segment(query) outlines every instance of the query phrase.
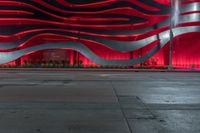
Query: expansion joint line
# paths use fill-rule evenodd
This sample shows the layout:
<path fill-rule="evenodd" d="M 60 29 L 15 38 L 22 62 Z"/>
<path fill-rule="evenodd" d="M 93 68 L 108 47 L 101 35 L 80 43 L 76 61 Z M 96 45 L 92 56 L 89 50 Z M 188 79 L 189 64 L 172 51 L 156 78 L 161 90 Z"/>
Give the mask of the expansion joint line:
<path fill-rule="evenodd" d="M 128 127 L 130 133 L 133 133 L 132 129 L 128 120 L 128 118 L 127 118 L 122 105 L 120 101 L 119 97 L 116 90 L 114 86 L 113 81 L 110 81 L 112 88 L 117 98 L 117 101 L 119 105 L 121 112 L 125 120 Z"/>

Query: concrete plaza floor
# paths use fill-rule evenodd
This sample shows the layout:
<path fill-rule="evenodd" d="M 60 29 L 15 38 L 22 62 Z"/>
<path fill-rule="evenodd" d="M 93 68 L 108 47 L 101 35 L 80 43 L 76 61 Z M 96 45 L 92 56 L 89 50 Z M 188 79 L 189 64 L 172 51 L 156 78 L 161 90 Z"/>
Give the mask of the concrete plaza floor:
<path fill-rule="evenodd" d="M 39 72 L 35 71 L 11 71 L 0 71 L 0 133 L 200 133 L 200 73 L 162 72 L 107 72 L 90 72 L 84 71 L 80 72 L 72 71 L 63 71 L 58 72 L 52 71 Z"/>

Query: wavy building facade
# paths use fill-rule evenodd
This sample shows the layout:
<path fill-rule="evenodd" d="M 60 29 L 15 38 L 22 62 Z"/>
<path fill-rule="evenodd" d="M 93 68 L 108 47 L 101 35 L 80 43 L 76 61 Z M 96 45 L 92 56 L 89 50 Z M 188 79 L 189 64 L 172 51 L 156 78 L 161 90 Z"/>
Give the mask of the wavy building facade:
<path fill-rule="evenodd" d="M 46 62 L 69 62 L 69 64 L 81 64 L 86 67 L 91 65 L 102 66 L 134 66 L 143 65 L 152 67 L 157 66 L 168 66 L 170 63 L 170 57 L 172 57 L 172 65 L 175 67 L 185 68 L 196 67 L 200 67 L 200 4 L 200 0 L 170 0 L 142 0 L 0 0 L 0 65 L 10 64 L 20 66 L 27 62 L 34 64 L 40 64 Z"/>

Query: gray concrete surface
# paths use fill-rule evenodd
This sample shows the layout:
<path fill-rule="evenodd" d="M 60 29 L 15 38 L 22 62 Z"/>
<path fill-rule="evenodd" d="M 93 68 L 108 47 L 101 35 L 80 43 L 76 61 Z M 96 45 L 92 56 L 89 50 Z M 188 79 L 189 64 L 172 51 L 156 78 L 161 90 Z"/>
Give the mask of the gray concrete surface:
<path fill-rule="evenodd" d="M 51 71 L 41 72 L 31 71 L 27 72 L 7 71 L 0 71 L 0 133 L 200 133 L 200 73 L 188 73 L 146 72 L 89 72 L 85 71 L 79 72 L 71 71 L 55 72 Z"/>

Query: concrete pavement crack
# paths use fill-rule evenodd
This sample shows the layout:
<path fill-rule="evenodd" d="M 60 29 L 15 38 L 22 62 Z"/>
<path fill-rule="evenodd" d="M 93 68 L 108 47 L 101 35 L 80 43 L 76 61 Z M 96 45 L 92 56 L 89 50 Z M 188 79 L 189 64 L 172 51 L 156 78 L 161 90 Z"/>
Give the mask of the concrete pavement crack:
<path fill-rule="evenodd" d="M 128 127 L 129 132 L 132 133 L 133 133 L 132 129 L 127 117 L 126 116 L 126 115 L 123 108 L 121 104 L 116 90 L 113 84 L 113 81 L 110 82 L 113 90 L 117 98 L 118 103 L 123 116 L 125 120 Z"/>

